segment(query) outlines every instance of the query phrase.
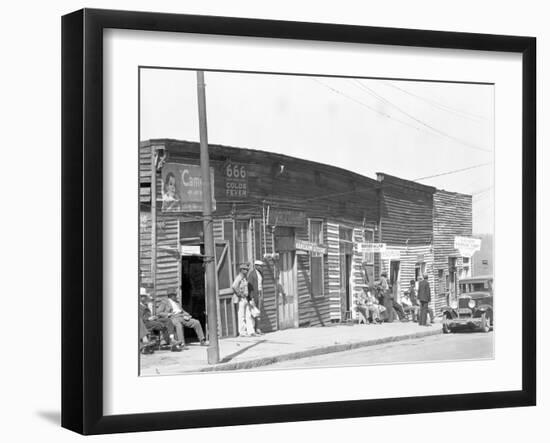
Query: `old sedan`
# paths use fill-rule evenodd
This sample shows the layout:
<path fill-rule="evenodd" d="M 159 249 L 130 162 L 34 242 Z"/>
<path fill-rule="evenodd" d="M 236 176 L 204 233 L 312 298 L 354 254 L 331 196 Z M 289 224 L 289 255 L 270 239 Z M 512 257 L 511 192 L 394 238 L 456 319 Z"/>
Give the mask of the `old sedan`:
<path fill-rule="evenodd" d="M 493 326 L 493 276 L 479 276 L 460 279 L 459 284 L 460 294 L 457 300 L 453 301 L 443 310 L 442 327 L 444 333 L 449 333 L 461 329 L 465 329 L 480 330 L 485 332 L 489 332 Z"/>

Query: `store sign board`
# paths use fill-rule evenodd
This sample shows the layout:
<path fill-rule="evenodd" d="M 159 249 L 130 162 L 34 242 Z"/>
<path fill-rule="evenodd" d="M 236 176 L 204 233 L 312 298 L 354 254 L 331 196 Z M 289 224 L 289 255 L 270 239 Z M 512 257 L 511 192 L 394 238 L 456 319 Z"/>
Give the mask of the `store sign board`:
<path fill-rule="evenodd" d="M 476 252 L 480 250 L 481 246 L 481 239 L 474 238 L 470 237 L 464 237 L 456 236 L 454 242 L 454 247 L 459 250 L 460 255 L 464 257 L 470 257 Z"/>
<path fill-rule="evenodd" d="M 292 227 L 305 227 L 307 219 L 305 212 L 301 211 L 288 210 L 280 209 L 270 209 L 268 223 L 273 226 Z"/>
<path fill-rule="evenodd" d="M 200 245 L 180 245 L 180 251 L 181 255 L 201 255 L 201 249 Z"/>
<path fill-rule="evenodd" d="M 162 170 L 162 212 L 203 212 L 203 207 L 202 174 L 200 165 L 190 165 L 174 163 L 166 163 Z M 212 210 L 216 211 L 216 202 L 214 198 L 214 169 L 210 167 Z"/>
<path fill-rule="evenodd" d="M 398 250 L 391 250 L 387 249 L 381 253 L 381 258 L 387 260 L 400 260 L 400 251 Z"/>
<path fill-rule="evenodd" d="M 358 252 L 367 253 L 380 253 L 386 251 L 386 245 L 387 244 L 383 243 L 363 242 L 365 243 L 357 243 Z"/>
<path fill-rule="evenodd" d="M 248 197 L 248 172 L 246 167 L 244 164 L 229 162 L 224 165 L 225 191 L 225 195 L 227 199 L 244 199 Z"/>
<path fill-rule="evenodd" d="M 327 248 L 308 241 L 296 240 L 296 249 L 310 252 L 314 255 L 323 255 L 327 253 Z"/>

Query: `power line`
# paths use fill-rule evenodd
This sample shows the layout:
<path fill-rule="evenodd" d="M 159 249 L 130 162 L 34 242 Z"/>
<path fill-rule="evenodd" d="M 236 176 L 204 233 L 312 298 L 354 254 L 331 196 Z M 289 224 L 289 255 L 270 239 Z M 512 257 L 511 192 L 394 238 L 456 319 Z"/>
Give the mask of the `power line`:
<path fill-rule="evenodd" d="M 492 162 L 486 162 L 488 163 L 484 163 L 476 165 L 475 165 L 465 168 L 453 170 L 433 175 L 429 176 L 422 177 L 412 180 L 413 181 L 417 181 L 429 179 L 446 175 L 448 175 L 465 171 L 473 169 L 492 164 Z"/>
<path fill-rule="evenodd" d="M 452 113 L 461 117 L 465 118 L 479 122 L 488 120 L 487 118 L 482 116 L 477 115 L 453 108 L 449 106 L 443 104 L 436 101 L 413 93 L 388 82 L 382 82 L 387 86 L 391 87 L 411 96 L 416 98 L 442 110 Z"/>
<path fill-rule="evenodd" d="M 382 116 L 388 118 L 418 131 L 421 129 L 405 121 L 396 118 L 367 104 L 345 93 L 322 82 L 317 79 L 313 78 L 313 80 L 328 89 L 335 93 L 344 97 L 352 101 L 361 106 L 365 107 L 373 112 Z"/>
<path fill-rule="evenodd" d="M 389 100 L 380 95 L 376 92 L 362 83 L 358 80 L 354 79 L 353 81 L 368 93 L 372 96 L 386 104 L 390 105 L 411 119 L 441 136 L 445 137 L 465 146 L 475 150 L 487 152 L 492 152 L 492 151 L 478 146 L 456 137 L 436 128 L 429 124 L 421 120 L 407 112 L 402 109 Z"/>

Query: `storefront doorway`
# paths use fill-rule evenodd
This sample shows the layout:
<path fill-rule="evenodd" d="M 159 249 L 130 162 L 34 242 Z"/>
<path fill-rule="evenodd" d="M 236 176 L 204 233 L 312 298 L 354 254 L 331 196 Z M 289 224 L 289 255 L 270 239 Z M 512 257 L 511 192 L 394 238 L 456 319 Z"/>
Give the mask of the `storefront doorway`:
<path fill-rule="evenodd" d="M 340 293 L 341 319 L 345 318 L 346 312 L 350 312 L 352 307 L 351 292 L 351 282 L 352 260 L 353 250 L 352 229 L 343 227 L 340 227 L 339 232 L 340 267 Z"/>
<path fill-rule="evenodd" d="M 294 229 L 286 227 L 277 227 L 275 233 L 275 249 L 279 256 L 275 271 L 278 324 L 278 329 L 298 328 L 298 301 L 295 238 Z"/>
<path fill-rule="evenodd" d="M 206 332 L 206 316 L 205 293 L 205 276 L 202 257 L 189 255 L 191 256 L 182 256 L 181 262 L 181 302 L 183 309 L 189 313 L 193 318 L 198 319 Z M 193 329 L 185 328 L 185 338 L 186 342 L 199 341 Z"/>

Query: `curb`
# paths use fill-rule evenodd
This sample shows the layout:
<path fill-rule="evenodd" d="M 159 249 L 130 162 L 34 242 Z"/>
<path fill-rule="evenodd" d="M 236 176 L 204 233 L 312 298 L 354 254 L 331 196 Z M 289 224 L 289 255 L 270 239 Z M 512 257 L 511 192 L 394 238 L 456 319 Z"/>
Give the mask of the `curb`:
<path fill-rule="evenodd" d="M 204 367 L 184 372 L 209 372 L 241 370 L 251 369 L 257 367 L 270 365 L 275 363 L 326 354 L 351 350 L 358 348 L 383 344 L 414 339 L 441 334 L 442 330 L 439 328 L 436 329 L 409 334 L 374 339 L 352 343 L 337 344 L 319 347 L 296 352 L 265 357 L 231 363 L 226 363 Z"/>

